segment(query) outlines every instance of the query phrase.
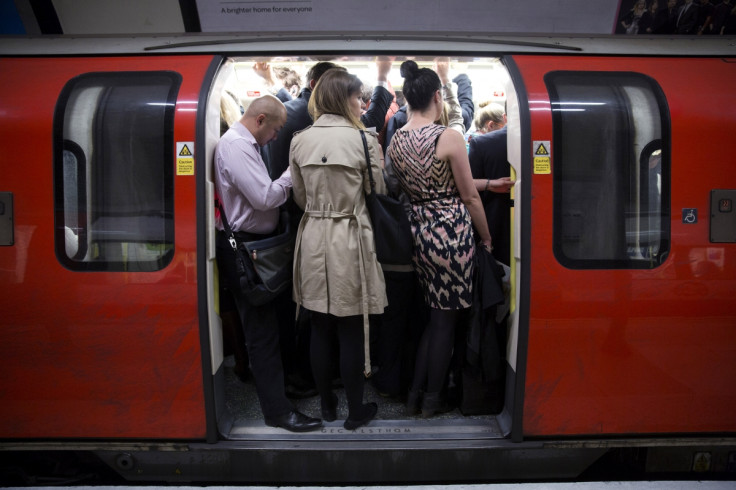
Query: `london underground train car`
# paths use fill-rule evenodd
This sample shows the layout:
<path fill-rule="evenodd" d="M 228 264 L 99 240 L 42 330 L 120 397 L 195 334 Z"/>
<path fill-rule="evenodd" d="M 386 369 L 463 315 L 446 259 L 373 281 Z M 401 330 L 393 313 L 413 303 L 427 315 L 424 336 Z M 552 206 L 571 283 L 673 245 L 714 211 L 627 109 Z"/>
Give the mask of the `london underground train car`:
<path fill-rule="evenodd" d="M 732 39 L 639 39 L 466 36 L 313 35 L 267 36 L 8 38 L 0 45 L 0 416 L 0 468 L 4 475 L 60 476 L 95 463 L 125 480 L 176 482 L 472 482 L 577 477 L 609 460 L 654 473 L 730 474 L 736 466 L 736 183 L 731 142 L 736 130 L 736 59 Z M 476 109 L 486 100 L 506 104 L 508 160 L 514 184 L 510 236 L 492 238 L 510 243 L 507 297 L 509 312 L 499 326 L 503 375 L 493 390 L 482 380 L 463 380 L 464 406 L 428 420 L 404 415 L 401 401 L 381 397 L 368 381 L 365 398 L 379 401 L 377 419 L 355 431 L 344 430 L 341 420 L 325 423 L 322 430 L 297 434 L 264 425 L 252 380 L 239 380 L 223 334 L 216 263 L 213 152 L 221 133 L 222 99 L 234 93 L 241 106 L 268 90 L 252 68 L 257 61 L 286 66 L 302 74 L 319 59 L 340 63 L 370 86 L 374 59 L 380 55 L 395 60 L 388 79 L 400 90 L 399 64 L 408 57 L 427 67 L 439 56 L 451 58 L 452 73 L 469 75 Z M 319 416 L 319 397 L 293 399 L 300 411 Z"/>

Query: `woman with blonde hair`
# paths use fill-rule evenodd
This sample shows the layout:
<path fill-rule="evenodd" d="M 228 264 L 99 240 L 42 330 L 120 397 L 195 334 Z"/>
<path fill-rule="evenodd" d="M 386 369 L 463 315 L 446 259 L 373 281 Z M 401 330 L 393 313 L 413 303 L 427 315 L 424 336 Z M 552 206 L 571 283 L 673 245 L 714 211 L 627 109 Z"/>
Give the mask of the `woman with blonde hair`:
<path fill-rule="evenodd" d="M 474 125 L 478 133 L 483 134 L 503 128 L 506 124 L 506 117 L 504 107 L 497 103 L 490 103 L 481 109 L 476 116 L 474 121 Z"/>
<path fill-rule="evenodd" d="M 314 121 L 312 126 L 295 134 L 290 147 L 290 161 L 294 200 L 304 211 L 297 235 L 294 265 L 294 301 L 311 312 L 311 362 L 316 385 L 321 397 L 322 416 L 325 421 L 335 421 L 337 414 L 338 398 L 332 390 L 332 367 L 335 357 L 339 357 L 339 367 L 347 398 L 348 416 L 343 427 L 353 430 L 371 421 L 377 413 L 377 404 L 363 404 L 364 374 L 370 374 L 368 314 L 382 314 L 387 304 L 383 272 L 376 259 L 373 231 L 365 200 L 365 194 L 370 188 L 367 164 L 360 130 L 365 129 L 360 119 L 364 104 L 361 97 L 363 85 L 358 78 L 343 70 L 331 69 L 321 76 L 309 100 L 309 111 Z M 365 131 L 377 193 L 386 193 L 381 168 L 381 150 L 375 133 Z"/>

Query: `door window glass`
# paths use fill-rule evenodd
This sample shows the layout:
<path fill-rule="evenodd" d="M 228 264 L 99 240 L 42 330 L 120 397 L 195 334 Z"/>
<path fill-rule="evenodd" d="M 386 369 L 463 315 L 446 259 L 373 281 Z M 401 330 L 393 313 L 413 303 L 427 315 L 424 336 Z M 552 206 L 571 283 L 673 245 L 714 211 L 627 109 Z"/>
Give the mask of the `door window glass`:
<path fill-rule="evenodd" d="M 173 131 L 174 111 L 180 76 L 170 72 L 125 72 L 121 73 L 89 73 L 71 80 L 62 91 L 56 110 L 54 125 L 55 211 L 55 242 L 57 257 L 66 267 L 75 270 L 142 271 L 160 270 L 171 261 L 174 251 L 173 164 Z"/>
<path fill-rule="evenodd" d="M 668 112 L 661 88 L 650 78 L 637 73 L 585 72 L 552 72 L 544 78 L 550 95 L 553 123 L 554 232 L 554 252 L 560 263 L 571 268 L 654 268 L 663 262 L 669 250 L 669 160 L 670 136 Z"/>

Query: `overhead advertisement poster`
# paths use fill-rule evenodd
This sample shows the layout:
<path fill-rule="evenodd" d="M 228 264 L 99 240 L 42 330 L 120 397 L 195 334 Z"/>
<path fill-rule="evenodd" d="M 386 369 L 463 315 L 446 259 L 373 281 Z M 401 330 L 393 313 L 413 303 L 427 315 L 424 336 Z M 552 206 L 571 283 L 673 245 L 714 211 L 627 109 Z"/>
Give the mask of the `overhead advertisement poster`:
<path fill-rule="evenodd" d="M 282 0 L 262 1 L 196 0 L 202 32 L 272 32 L 276 31 L 331 32 L 337 31 L 388 32 L 419 31 L 470 33 L 587 34 L 611 34 L 615 28 L 620 2 L 601 0 L 568 0 L 564 1 L 534 0 L 465 0 L 457 3 L 444 0 L 373 0 L 369 2 L 342 0 Z"/>

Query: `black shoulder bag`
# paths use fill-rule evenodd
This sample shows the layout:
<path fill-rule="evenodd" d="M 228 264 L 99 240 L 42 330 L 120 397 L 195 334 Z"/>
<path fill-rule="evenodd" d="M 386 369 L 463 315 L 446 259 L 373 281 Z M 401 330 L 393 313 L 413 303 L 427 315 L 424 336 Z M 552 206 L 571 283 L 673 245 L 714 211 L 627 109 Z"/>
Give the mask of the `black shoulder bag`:
<path fill-rule="evenodd" d="M 255 306 L 263 305 L 269 302 L 290 286 L 292 278 L 295 238 L 290 229 L 290 221 L 286 212 L 281 212 L 280 221 L 285 227 L 284 231 L 276 236 L 248 242 L 238 242 L 228 222 L 222 204 L 217 202 L 223 225 L 228 235 L 228 239 L 236 256 L 236 264 L 241 290 L 248 302 Z"/>
<path fill-rule="evenodd" d="M 370 182 L 370 193 L 366 193 L 365 198 L 372 224 L 374 236 L 376 253 L 378 262 L 389 265 L 405 265 L 411 263 L 413 252 L 413 239 L 410 224 L 403 205 L 400 201 L 390 196 L 376 193 L 370 156 L 365 134 L 361 129 L 360 133 L 362 139 Z"/>

